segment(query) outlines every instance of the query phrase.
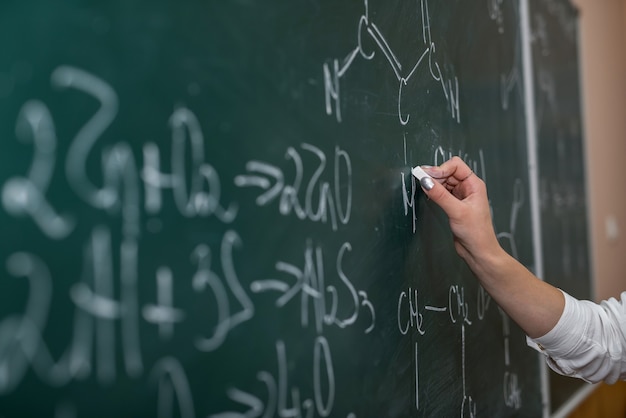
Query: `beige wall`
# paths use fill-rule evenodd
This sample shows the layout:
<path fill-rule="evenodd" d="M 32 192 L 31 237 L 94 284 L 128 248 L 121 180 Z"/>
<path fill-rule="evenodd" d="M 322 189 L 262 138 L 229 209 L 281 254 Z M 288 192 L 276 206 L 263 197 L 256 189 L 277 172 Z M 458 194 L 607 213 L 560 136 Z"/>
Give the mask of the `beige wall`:
<path fill-rule="evenodd" d="M 588 188 L 589 194 L 593 272 L 595 279 L 595 299 L 599 300 L 618 295 L 626 288 L 626 8 L 626 0 L 573 0 L 580 12 L 580 42 L 583 104 L 587 157 Z M 612 223 L 617 235 L 609 236 L 606 222 Z"/>

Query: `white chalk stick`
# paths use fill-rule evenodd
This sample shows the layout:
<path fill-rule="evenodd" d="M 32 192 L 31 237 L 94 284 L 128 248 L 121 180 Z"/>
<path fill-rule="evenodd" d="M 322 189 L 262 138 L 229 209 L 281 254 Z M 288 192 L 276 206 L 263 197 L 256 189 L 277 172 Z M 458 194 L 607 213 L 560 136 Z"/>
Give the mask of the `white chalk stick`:
<path fill-rule="evenodd" d="M 421 181 L 424 178 L 430 178 L 430 176 L 419 166 L 417 166 L 411 169 L 412 173 L 417 179 Z"/>

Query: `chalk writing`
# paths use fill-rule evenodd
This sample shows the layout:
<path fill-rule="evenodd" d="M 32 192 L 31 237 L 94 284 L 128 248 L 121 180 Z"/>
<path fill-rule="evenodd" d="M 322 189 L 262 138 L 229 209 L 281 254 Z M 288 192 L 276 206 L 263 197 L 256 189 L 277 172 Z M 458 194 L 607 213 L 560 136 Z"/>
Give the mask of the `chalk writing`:
<path fill-rule="evenodd" d="M 488 0 L 488 6 L 489 16 L 492 20 L 496 21 L 498 25 L 498 29 L 500 33 L 504 33 L 504 19 L 503 6 L 504 0 Z"/>
<path fill-rule="evenodd" d="M 157 389 L 157 403 L 156 408 L 159 417 L 164 417 L 179 416 L 173 412 L 179 412 L 181 418 L 194 418 L 196 415 L 190 386 L 184 369 L 178 360 L 172 357 L 165 357 L 158 362 L 154 367 L 151 373 L 151 380 L 156 381 Z"/>
<path fill-rule="evenodd" d="M 418 289 L 409 289 L 408 292 L 401 292 L 399 297 L 397 313 L 398 325 L 400 332 L 404 335 L 408 334 L 409 328 L 415 328 L 423 336 L 425 332 L 423 328 L 423 315 L 418 310 Z M 407 310 L 408 307 L 408 319 L 405 321 L 402 320 L 402 312 Z"/>
<path fill-rule="evenodd" d="M 574 42 L 576 37 L 576 33 L 577 20 L 572 18 L 573 10 L 572 5 L 569 3 L 553 0 L 540 0 L 544 5 L 546 10 L 551 16 L 555 17 L 562 31 L 568 38 L 572 42 Z"/>
<path fill-rule="evenodd" d="M 434 230 L 449 232 L 408 169 L 414 163 L 439 164 L 457 154 L 463 157 L 478 176 L 488 182 L 484 149 L 459 147 L 474 134 L 469 111 L 479 88 L 500 89 L 494 103 L 484 103 L 489 118 L 510 107 L 521 81 L 516 30 L 508 18 L 513 2 L 489 0 L 479 6 L 468 25 L 457 29 L 471 6 L 449 7 L 427 0 L 400 3 L 403 17 L 383 1 L 363 0 L 341 12 L 329 2 L 283 2 L 279 5 L 203 5 L 203 31 L 187 25 L 199 9 L 186 7 L 166 13 L 145 9 L 141 20 L 128 15 L 122 21 L 92 5 L 81 14 L 73 5 L 8 49 L 0 76 L 5 152 L 0 180 L 2 218 L 7 231 L 0 261 L 0 394 L 3 406 L 37 395 L 30 412 L 40 417 L 71 418 L 101 414 L 194 418 L 292 418 L 421 415 L 437 415 L 441 395 L 442 379 L 451 379 L 446 400 L 460 416 L 476 417 L 494 397 L 483 398 L 471 374 L 485 371 L 473 358 L 471 333 L 497 325 L 493 363 L 499 368 L 493 383 L 501 405 L 520 410 L 526 382 L 511 347 L 515 342 L 510 322 L 481 287 L 465 281 L 468 271 L 461 264 L 448 266 L 451 241 L 425 236 Z M 526 199 L 524 181 L 516 179 L 503 225 L 495 225 L 499 241 L 517 258 Z M 462 60 L 493 48 L 475 27 L 485 23 L 500 46 L 513 39 L 511 67 L 499 68 L 492 74 Z M 360 113 L 350 107 L 354 85 L 379 103 Z M 403 151 L 391 149 L 376 135 L 394 135 L 393 128 L 403 129 Z M 539 76 L 543 102 L 553 106 L 554 78 Z M 432 136 L 433 142 L 419 145 L 420 155 L 408 149 L 407 139 Z M 423 359 L 439 349 L 450 356 L 433 367 Z M 568 190 L 552 198 L 561 207 L 575 204 Z M 51 21 L 66 13 L 70 23 L 58 29 Z M 327 29 L 335 26 L 348 33 L 347 43 Z M 539 26 L 534 41 L 548 44 Z M 331 53 L 323 42 L 340 45 Z M 118 68 L 120 58 L 132 65 Z M 177 15 L 189 18 L 181 27 Z"/>
<path fill-rule="evenodd" d="M 2 191 L 2 202 L 6 211 L 14 216 L 29 215 L 46 236 L 53 239 L 62 239 L 71 233 L 74 227 L 74 221 L 66 215 L 59 215 L 45 197 L 47 189 L 50 183 L 56 161 L 56 149 L 57 141 L 52 118 L 48 109 L 41 101 L 31 100 L 23 105 L 18 115 L 16 125 L 16 133 L 22 141 L 32 140 L 34 148 L 34 154 L 32 164 L 27 177 L 12 177 L 5 182 Z"/>
<path fill-rule="evenodd" d="M 173 278 L 171 270 L 166 267 L 162 267 L 157 270 L 156 276 L 157 288 L 157 303 L 145 305 L 142 310 L 143 317 L 148 322 L 157 324 L 161 338 L 166 339 L 171 338 L 174 330 L 174 325 L 180 322 L 184 319 L 185 315 L 183 311 L 173 306 Z"/>
<path fill-rule="evenodd" d="M 432 321 L 431 316 L 436 315 L 446 314 L 451 325 L 461 325 L 461 351 L 463 398 L 461 405 L 461 416 L 477 417 L 478 406 L 475 399 L 466 391 L 466 347 L 465 336 L 467 328 L 473 325 L 471 298 L 466 295 L 466 289 L 462 286 L 452 284 L 448 289 L 446 302 L 437 304 L 420 303 L 420 289 L 410 288 L 399 293 L 397 305 L 397 326 L 401 335 L 408 335 L 412 329 L 420 338 L 427 334 L 427 324 Z M 514 371 L 510 353 L 510 318 L 498 307 L 502 321 L 503 332 L 504 374 L 502 384 L 504 403 L 507 407 L 517 410 L 522 407 L 522 389 L 519 382 L 519 375 Z M 518 256 L 515 243 L 516 239 L 515 231 L 519 212 L 524 204 L 523 187 L 522 183 L 518 178 L 513 186 L 514 194 L 510 218 L 509 231 L 497 233 L 498 239 L 508 241 L 510 249 L 515 257 Z M 483 288 L 479 286 L 476 293 L 476 318 L 480 321 L 484 321 L 491 304 L 491 298 Z M 416 409 L 420 410 L 419 389 L 420 385 L 419 362 L 419 343 L 415 343 L 413 349 L 415 366 Z M 474 161 L 472 165 L 477 169 L 481 165 Z M 443 152 L 439 149 L 438 154 Z"/>
<path fill-rule="evenodd" d="M 519 259 L 519 255 L 515 238 L 519 213 L 524 204 L 524 190 L 522 182 L 520 179 L 516 179 L 513 189 L 513 202 L 512 202 L 508 228 L 506 231 L 498 232 L 496 233 L 498 239 L 505 248 L 508 249 L 511 254 L 514 258 Z"/>
<path fill-rule="evenodd" d="M 173 340 L 206 355 L 220 351 L 233 333 L 258 315 L 254 297 L 269 291 L 281 293 L 274 305 L 281 310 L 294 299 L 300 301 L 302 327 L 313 324 L 318 335 L 313 344 L 312 396 L 300 401 L 300 389 L 288 386 L 286 343 L 276 342 L 279 370 L 276 376 L 262 370 L 257 377 L 269 390 L 268 402 L 262 402 L 256 395 L 234 388 L 227 390 L 228 399 L 248 408 L 247 413 L 219 413 L 212 416 L 331 416 L 336 398 L 336 380 L 329 342 L 324 335 L 324 327 L 345 328 L 359 326 L 366 335 L 376 328 L 376 310 L 366 291 L 357 286 L 345 264 L 354 246 L 344 241 L 327 267 L 323 247 L 306 240 L 303 264 L 280 260 L 275 263 L 276 279 L 252 279 L 241 276 L 236 265 L 245 249 L 244 240 L 236 229 L 239 201 L 223 202 L 221 176 L 206 150 L 206 140 L 199 117 L 188 107 L 177 106 L 163 127 L 169 129 L 169 141 L 148 141 L 139 145 L 140 154 L 124 140 L 110 141 L 108 134 L 119 116 L 120 101 L 113 87 L 97 76 L 77 67 L 60 66 L 51 73 L 50 82 L 59 96 L 71 92 L 96 103 L 95 111 L 80 122 L 64 153 L 58 149 L 53 109 L 38 99 L 28 100 L 16 115 L 16 139 L 32 144 L 32 159 L 24 174 L 11 176 L 2 185 L 2 205 L 9 216 L 31 220 L 46 239 L 59 242 L 70 239 L 83 240 L 78 262 L 81 271 L 63 279 L 70 284 L 66 293 L 53 297 L 55 275 L 49 261 L 32 252 L 12 252 L 6 260 L 6 274 L 27 280 L 21 285 L 27 296 L 17 312 L 0 317 L 0 395 L 16 392 L 30 373 L 49 386 L 59 387 L 90 378 L 105 388 L 126 376 L 136 380 L 148 375 L 154 384 L 157 416 L 195 417 L 198 411 L 184 364 L 177 356 L 166 355 L 149 364 L 140 335 L 153 328 L 164 345 Z M 351 221 L 353 164 L 347 151 L 337 146 L 328 154 L 314 145 L 305 143 L 286 149 L 285 158 L 296 169 L 293 179 L 287 179 L 281 167 L 258 160 L 247 161 L 245 174 L 235 175 L 232 181 L 238 188 L 260 188 L 262 192 L 253 200 L 262 208 L 277 200 L 279 214 L 331 225 L 333 232 Z M 140 265 L 144 227 L 157 238 L 166 225 L 159 218 L 171 215 L 172 208 L 183 219 L 210 218 L 214 224 L 230 226 L 223 232 L 213 234 L 189 248 L 187 265 L 162 257 L 150 269 Z M 59 163 L 64 163 L 66 187 L 72 195 L 109 220 L 85 226 L 60 202 L 52 201 L 49 189 Z M 64 335 L 51 346 L 46 340 L 49 324 L 56 321 L 53 305 L 60 296 L 69 299 L 72 318 Z M 56 416 L 77 417 L 79 412 L 71 400 L 56 405 Z M 175 337 L 178 330 L 193 323 L 193 338 L 187 332 Z M 139 288 L 151 283 L 154 291 L 140 294 Z"/>
<path fill-rule="evenodd" d="M 160 212 L 162 205 L 162 198 L 161 194 L 163 189 L 172 188 L 174 201 L 181 214 L 188 217 L 203 216 L 215 216 L 224 223 L 231 223 L 237 216 L 237 205 L 231 202 L 226 209 L 221 205 L 221 183 L 218 173 L 212 165 L 206 162 L 206 154 L 204 148 L 205 140 L 198 119 L 188 108 L 178 108 L 172 115 L 169 122 L 172 131 L 171 152 L 171 160 L 172 174 L 165 174 L 160 171 L 160 155 L 159 148 L 154 144 L 150 143 L 144 144 L 144 153 L 145 163 L 142 172 L 142 177 L 146 184 L 145 193 L 146 209 L 148 213 L 153 214 Z M 190 168 L 186 162 L 186 144 L 189 140 L 192 163 Z M 189 187 L 186 179 L 191 176 Z"/>
<path fill-rule="evenodd" d="M 253 303 L 242 286 L 235 270 L 232 251 L 235 246 L 241 245 L 241 241 L 237 233 L 229 230 L 222 239 L 220 256 L 225 284 L 241 306 L 241 310 L 235 313 L 231 312 L 229 300 L 226 293 L 226 288 L 220 279 L 211 269 L 211 252 L 207 246 L 201 245 L 195 249 L 194 254 L 198 269 L 192 280 L 193 289 L 199 293 L 203 293 L 207 287 L 210 287 L 217 304 L 218 316 L 213 334 L 209 337 L 201 336 L 196 339 L 195 346 L 202 351 L 212 351 L 218 348 L 224 341 L 230 331 L 234 328 L 252 318 L 255 312 Z"/>
<path fill-rule="evenodd" d="M 250 161 L 245 165 L 249 174 L 235 176 L 235 184 L 239 187 L 258 187 L 265 191 L 255 199 L 258 206 L 265 206 L 279 197 L 279 211 L 281 215 L 288 216 L 293 212 L 299 219 L 325 223 L 330 221 L 333 230 L 337 230 L 338 223 L 347 224 L 350 219 L 352 203 L 352 165 L 348 153 L 336 146 L 334 153 L 334 180 L 331 187 L 331 183 L 320 181 L 321 176 L 326 172 L 327 158 L 324 152 L 311 144 L 305 143 L 301 145 L 302 150 L 312 154 L 319 160 L 318 164 L 306 185 L 302 185 L 305 172 L 301 155 L 296 149 L 289 147 L 284 158 L 292 161 L 296 170 L 293 181 L 289 184 L 285 184 L 283 172 L 277 167 L 261 161 Z M 304 205 L 300 197 L 301 189 L 305 190 Z M 273 185 L 268 177 L 275 180 Z"/>
<path fill-rule="evenodd" d="M 304 254 L 304 264 L 302 269 L 295 265 L 282 261 L 277 262 L 275 267 L 277 272 L 285 274 L 296 280 L 291 287 L 287 282 L 277 279 L 258 280 L 251 283 L 250 289 L 255 293 L 274 291 L 282 294 L 275 302 L 276 308 L 281 308 L 297 296 L 300 296 L 301 325 L 306 328 L 310 323 L 309 301 L 313 302 L 315 329 L 321 334 L 325 325 L 333 325 L 343 328 L 354 325 L 363 312 L 367 315 L 367 326 L 363 331 L 368 334 L 374 329 L 376 316 L 374 307 L 369 299 L 367 292 L 357 289 L 343 270 L 343 260 L 347 252 L 352 251 L 351 243 L 343 243 L 336 257 L 336 273 L 344 289 L 341 295 L 335 284 L 325 285 L 326 277 L 324 265 L 324 255 L 321 246 L 313 247 L 312 242 L 308 240 Z M 340 318 L 338 310 L 344 306 L 349 307 L 349 315 Z M 342 295 L 347 293 L 347 302 L 343 302 Z M 329 297 L 331 302 L 326 305 Z"/>
<path fill-rule="evenodd" d="M 398 81 L 398 99 L 397 112 L 400 123 L 404 125 L 409 123 L 410 115 L 405 115 L 402 106 L 404 89 L 421 66 L 427 67 L 427 72 L 433 80 L 441 85 L 441 91 L 448 105 L 452 118 L 460 123 L 459 85 L 458 78 L 453 75 L 446 78 L 436 57 L 436 44 L 432 38 L 429 12 L 427 0 L 420 0 L 420 6 L 422 41 L 425 46 L 423 50 L 415 52 L 416 61 L 411 65 L 402 64 L 374 21 L 370 18 L 368 0 L 364 0 L 364 13 L 359 20 L 357 36 L 358 44 L 343 60 L 334 59 L 329 63 L 325 63 L 323 67 L 325 91 L 325 99 L 326 113 L 331 116 L 334 112 L 338 122 L 342 122 L 341 99 L 341 81 L 355 60 L 359 56 L 368 61 L 373 60 L 377 52 L 381 52 L 391 68 Z M 375 43 L 379 50 L 365 51 L 363 45 L 363 35 L 369 36 Z"/>
<path fill-rule="evenodd" d="M 291 387 L 289 383 L 289 377 L 287 352 L 285 343 L 280 340 L 276 342 L 276 350 L 278 369 L 276 376 L 265 370 L 257 373 L 257 379 L 266 385 L 268 395 L 265 403 L 253 393 L 249 393 L 236 388 L 228 389 L 228 395 L 231 401 L 249 408 L 245 413 L 230 411 L 210 415 L 209 418 L 241 418 L 272 417 L 276 416 L 285 417 L 327 417 L 332 415 L 336 393 L 336 385 L 334 368 L 330 346 L 325 337 L 319 335 L 314 342 L 313 367 L 313 399 L 309 398 L 302 400 L 303 392 L 297 387 Z M 357 418 L 353 413 L 349 413 L 346 418 Z"/>

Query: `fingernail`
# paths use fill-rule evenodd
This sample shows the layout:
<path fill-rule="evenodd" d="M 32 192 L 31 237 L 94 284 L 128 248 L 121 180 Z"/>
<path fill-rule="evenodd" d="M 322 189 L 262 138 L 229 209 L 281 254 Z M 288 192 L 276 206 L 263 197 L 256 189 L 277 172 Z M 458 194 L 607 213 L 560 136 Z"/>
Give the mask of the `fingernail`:
<path fill-rule="evenodd" d="M 420 181 L 421 186 L 427 191 L 430 191 L 434 186 L 435 185 L 433 180 L 429 177 L 423 177 Z"/>

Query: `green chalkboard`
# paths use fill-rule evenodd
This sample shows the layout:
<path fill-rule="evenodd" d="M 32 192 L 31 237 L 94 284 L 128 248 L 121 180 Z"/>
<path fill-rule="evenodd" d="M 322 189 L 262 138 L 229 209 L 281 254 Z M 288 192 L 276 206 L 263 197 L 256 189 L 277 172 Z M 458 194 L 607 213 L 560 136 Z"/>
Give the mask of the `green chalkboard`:
<path fill-rule="evenodd" d="M 537 125 L 537 148 L 539 165 L 539 189 L 541 213 L 541 239 L 544 250 L 543 273 L 545 280 L 580 299 L 591 299 L 591 275 L 587 213 L 585 163 L 580 87 L 578 43 L 578 13 L 568 0 L 531 0 L 530 4 L 530 25 L 532 36 L 532 57 L 535 79 L 534 88 Z M 561 406 L 579 389 L 585 385 L 582 381 L 550 373 L 551 403 L 553 411 Z"/>
<path fill-rule="evenodd" d="M 529 268 L 534 269 L 519 10 L 517 2 L 487 1 L 308 0 L 150 1 L 20 0 L 0 5 L 0 226 L 0 417 L 273 417 L 539 416 L 542 409 L 538 356 L 525 344 L 525 336 L 481 289 L 454 250 L 446 216 L 422 194 L 408 170 L 415 164 L 436 164 L 460 154 L 488 184 L 496 231 L 503 246 Z"/>

